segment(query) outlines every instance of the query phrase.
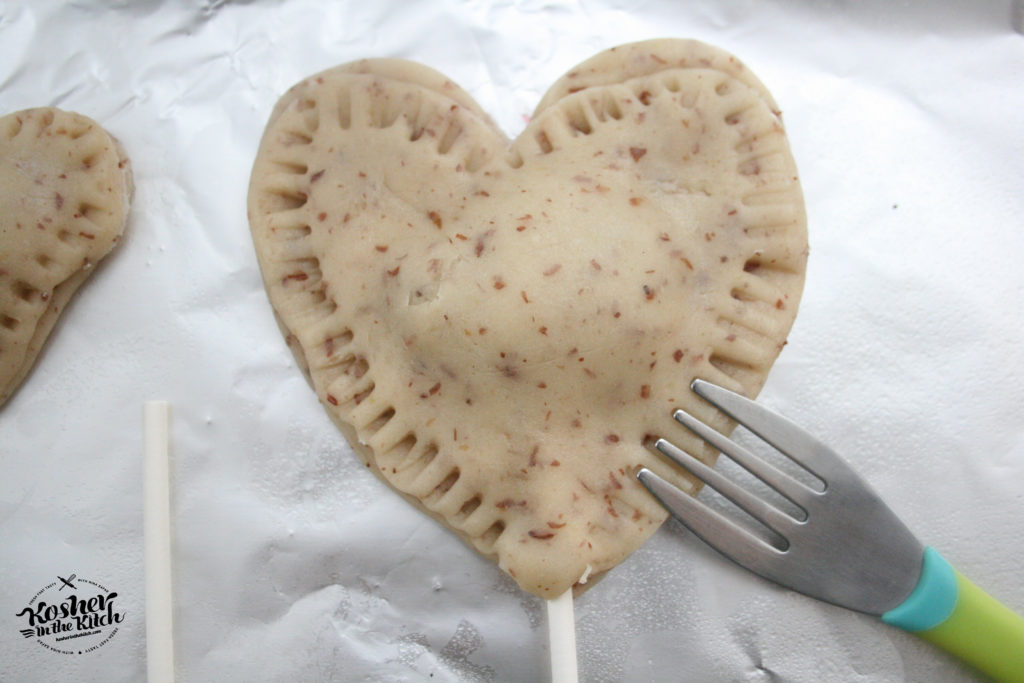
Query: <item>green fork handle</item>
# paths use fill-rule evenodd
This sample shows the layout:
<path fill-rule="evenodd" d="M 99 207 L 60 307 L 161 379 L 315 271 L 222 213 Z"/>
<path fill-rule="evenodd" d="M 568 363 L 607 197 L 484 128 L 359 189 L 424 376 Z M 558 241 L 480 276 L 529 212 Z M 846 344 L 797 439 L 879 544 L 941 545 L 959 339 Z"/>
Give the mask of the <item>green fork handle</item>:
<path fill-rule="evenodd" d="M 883 621 L 912 633 L 940 647 L 997 680 L 1015 683 L 1024 683 L 1024 619 L 990 596 L 958 572 L 933 548 L 927 547 L 924 553 L 922 573 L 916 588 L 902 604 L 882 615 Z"/>

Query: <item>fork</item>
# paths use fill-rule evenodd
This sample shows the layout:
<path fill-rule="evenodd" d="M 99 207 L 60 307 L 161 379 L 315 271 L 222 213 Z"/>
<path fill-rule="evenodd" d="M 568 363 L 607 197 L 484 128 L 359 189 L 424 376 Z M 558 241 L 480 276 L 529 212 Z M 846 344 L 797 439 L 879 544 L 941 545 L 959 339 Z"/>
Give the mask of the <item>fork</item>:
<path fill-rule="evenodd" d="M 745 488 L 663 438 L 657 440 L 654 447 L 773 532 L 781 539 L 776 544 L 764 540 L 646 468 L 640 468 L 636 476 L 660 503 L 693 533 L 733 561 L 767 579 L 804 594 L 846 608 L 881 617 L 881 621 L 915 634 L 947 651 L 999 681 L 1024 682 L 1024 619 L 977 587 L 953 568 L 934 548 L 923 546 L 884 502 L 833 450 L 787 419 L 742 396 L 699 378 L 690 385 L 694 392 L 824 483 L 821 491 L 782 470 L 680 409 L 673 418 L 800 509 L 804 515 L 794 515 Z"/>

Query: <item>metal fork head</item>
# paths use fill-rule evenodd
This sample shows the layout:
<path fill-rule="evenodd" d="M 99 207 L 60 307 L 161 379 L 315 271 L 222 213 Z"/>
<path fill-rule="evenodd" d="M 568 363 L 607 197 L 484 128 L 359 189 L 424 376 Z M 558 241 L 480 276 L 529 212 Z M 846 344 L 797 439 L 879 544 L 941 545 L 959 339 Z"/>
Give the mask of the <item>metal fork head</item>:
<path fill-rule="evenodd" d="M 753 493 L 666 440 L 658 438 L 654 447 L 784 540 L 781 548 L 768 543 L 691 495 L 676 488 L 649 469 L 641 467 L 636 476 L 669 512 L 700 538 L 737 563 L 770 580 L 810 596 L 854 610 L 879 615 L 901 603 L 918 584 L 924 547 L 875 493 L 835 452 L 789 420 L 738 394 L 700 379 L 690 385 L 693 391 L 824 483 L 824 490 L 818 490 L 793 477 L 680 409 L 673 418 L 797 506 L 804 514 L 796 517 Z"/>

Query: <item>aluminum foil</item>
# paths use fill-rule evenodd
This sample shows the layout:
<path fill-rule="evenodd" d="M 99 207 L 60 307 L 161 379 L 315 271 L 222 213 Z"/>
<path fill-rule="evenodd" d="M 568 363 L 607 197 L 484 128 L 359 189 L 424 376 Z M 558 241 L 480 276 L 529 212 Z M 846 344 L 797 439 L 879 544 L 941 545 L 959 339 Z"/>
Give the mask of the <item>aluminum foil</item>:
<path fill-rule="evenodd" d="M 121 140 L 133 160 L 137 188 L 126 239 L 78 294 L 21 391 L 0 412 L 0 680 L 134 681 L 145 678 L 140 404 L 156 397 L 172 402 L 176 674 L 183 681 L 544 681 L 549 675 L 544 606 L 434 522 L 406 505 L 359 465 L 305 383 L 277 330 L 261 282 L 244 212 L 248 175 L 272 103 L 294 82 L 321 69 L 363 57 L 403 57 L 431 65 L 465 87 L 510 135 L 518 134 L 546 87 L 575 64 L 608 46 L 654 37 L 693 37 L 733 51 L 761 77 L 782 107 L 808 202 L 812 250 L 802 312 L 761 399 L 809 427 L 847 457 L 918 534 L 973 580 L 1018 611 L 1024 611 L 1024 418 L 1024 231 L 1024 120 L 1024 14 L 1020 2 L 701 2 L 573 0 L 475 2 L 174 2 L 0 1 L 0 113 L 49 104 L 91 115 Z M 975 675 L 929 645 L 873 620 L 775 587 L 730 564 L 673 523 L 576 602 L 580 674 L 585 681 L 970 681 Z M 91 652 L 63 654 L 22 636 L 25 606 L 60 592 L 70 582 L 117 594 L 118 633 Z"/>

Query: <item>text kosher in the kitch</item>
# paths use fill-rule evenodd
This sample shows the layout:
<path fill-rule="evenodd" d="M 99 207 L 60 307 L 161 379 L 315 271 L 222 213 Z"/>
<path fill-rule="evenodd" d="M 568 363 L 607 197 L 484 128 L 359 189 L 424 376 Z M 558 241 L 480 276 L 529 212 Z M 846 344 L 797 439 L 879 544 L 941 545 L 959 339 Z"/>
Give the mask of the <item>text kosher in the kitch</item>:
<path fill-rule="evenodd" d="M 115 625 L 123 620 L 123 615 L 115 610 L 116 591 L 105 595 L 98 595 L 82 600 L 74 593 L 58 604 L 49 604 L 41 601 L 34 607 L 26 607 L 17 616 L 27 616 L 30 626 L 36 628 L 36 635 L 40 636 L 67 632 L 75 630 L 89 630 L 105 626 Z"/>
<path fill-rule="evenodd" d="M 116 634 L 118 627 L 125 619 L 125 612 L 120 609 L 118 593 L 92 581 L 77 578 L 72 574 L 67 579 L 58 577 L 59 581 L 50 584 L 40 590 L 16 616 L 22 619 L 20 631 L 25 638 L 32 638 L 47 649 L 64 654 L 81 654 L 92 651 L 105 644 Z"/>

